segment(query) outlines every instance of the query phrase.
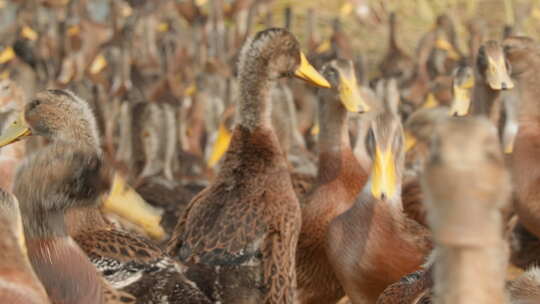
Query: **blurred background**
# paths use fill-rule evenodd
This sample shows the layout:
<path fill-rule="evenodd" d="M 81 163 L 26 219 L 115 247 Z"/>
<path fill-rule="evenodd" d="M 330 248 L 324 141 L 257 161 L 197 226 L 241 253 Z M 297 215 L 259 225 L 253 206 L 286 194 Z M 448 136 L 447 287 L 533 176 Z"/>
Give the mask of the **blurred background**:
<path fill-rule="evenodd" d="M 389 21 L 391 11 L 396 13 L 396 43 L 416 62 L 419 52 L 419 42 L 428 32 L 435 32 L 437 17 L 444 14 L 454 23 L 441 29 L 444 45 L 436 45 L 449 55 L 467 61 L 480 40 L 502 39 L 504 31 L 537 37 L 540 23 L 540 0 L 407 0 L 184 0 L 0 0 L 0 114 L 21 106 L 10 101 L 18 100 L 22 103 L 40 90 L 46 88 L 69 88 L 88 101 L 96 113 L 107 154 L 121 165 L 132 169 L 134 162 L 146 163 L 149 157 L 136 161 L 132 155 L 145 154 L 124 150 L 120 134 L 139 132 L 134 140 L 153 140 L 147 136 L 150 130 L 134 131 L 130 121 L 133 112 L 139 112 L 147 106 L 135 107 L 136 103 L 143 102 L 161 107 L 160 111 L 174 114 L 175 133 L 168 135 L 178 139 L 177 150 L 199 161 L 201 166 L 191 166 L 198 161 L 181 162 L 174 158 L 174 162 L 189 164 L 189 169 L 179 171 L 181 176 L 204 175 L 219 125 L 231 121 L 232 111 L 225 115 L 233 102 L 237 91 L 234 77 L 238 52 L 246 37 L 266 27 L 276 26 L 289 28 L 300 40 L 303 50 L 318 69 L 328 58 L 336 55 L 354 60 L 357 67 L 358 81 L 365 85 L 381 76 L 380 64 L 389 50 Z M 291 86 L 300 134 L 309 138 L 311 129 L 316 126 L 316 102 L 306 101 L 306 96 L 314 97 L 316 92 L 292 80 L 286 82 Z M 451 75 L 453 68 L 448 68 L 430 76 Z M 415 104 L 423 103 L 429 91 L 423 90 Z M 144 171 L 142 163 L 133 175 L 138 176 Z M 143 114 L 142 119 L 151 121 L 151 114 Z M 407 101 L 413 97 L 401 96 Z"/>

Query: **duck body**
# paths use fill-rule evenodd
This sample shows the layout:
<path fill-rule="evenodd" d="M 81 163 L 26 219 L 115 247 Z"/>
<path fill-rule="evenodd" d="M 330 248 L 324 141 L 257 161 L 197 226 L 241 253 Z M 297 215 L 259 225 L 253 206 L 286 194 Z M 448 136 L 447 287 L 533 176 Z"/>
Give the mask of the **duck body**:
<path fill-rule="evenodd" d="M 514 141 L 514 147 L 512 155 L 512 175 L 517 196 L 515 209 L 521 223 L 526 229 L 537 237 L 540 236 L 540 225 L 538 225 L 538 215 L 540 211 L 538 205 L 540 194 L 538 190 L 538 182 L 540 178 L 540 166 L 537 160 L 540 149 L 540 112 L 537 103 L 539 92 L 536 74 L 540 68 L 540 54 L 537 49 L 536 43 L 527 38 L 519 37 L 509 37 L 503 43 L 505 53 L 512 67 L 512 73 L 516 81 L 521 97 L 518 119 L 519 128 Z"/>
<path fill-rule="evenodd" d="M 339 156 L 324 154 L 320 155 L 322 167 L 325 175 L 319 177 L 314 190 L 309 193 L 305 199 L 307 203 L 303 206 L 302 215 L 303 224 L 298 247 L 297 264 L 299 287 L 299 302 L 304 303 L 336 303 L 345 293 L 336 277 L 327 256 L 325 243 L 328 227 L 333 219 L 349 209 L 352 205 L 358 193 L 365 182 L 367 176 L 357 161 L 350 149 L 344 149 Z M 336 176 L 332 176 L 335 171 L 340 171 Z"/>
<path fill-rule="evenodd" d="M 122 231 L 111 229 L 99 229 L 97 230 L 88 230 L 78 235 L 75 239 L 102 276 L 114 288 L 130 294 L 136 297 L 138 303 L 179 303 L 202 304 L 211 303 L 209 299 L 199 290 L 195 284 L 184 276 L 185 267 L 164 254 L 158 247 L 153 245 L 145 239 Z"/>
<path fill-rule="evenodd" d="M 248 277 L 256 277 L 254 290 L 247 298 L 262 300 L 272 282 L 267 279 L 277 274 L 272 271 L 282 271 L 269 266 L 279 261 L 271 261 L 273 256 L 284 256 L 294 260 L 293 252 L 273 252 L 275 243 L 293 244 L 298 237 L 296 230 L 300 225 L 300 210 L 296 196 L 293 191 L 287 164 L 279 148 L 277 138 L 271 130 L 257 129 L 252 132 L 240 125 L 235 128 L 230 146 L 224 160 L 224 164 L 213 184 L 194 198 L 187 210 L 183 221 L 195 223 L 194 228 L 182 232 L 181 244 L 176 251 L 180 260 L 188 264 L 201 263 L 233 269 L 240 273 L 245 272 Z M 282 276 L 286 283 L 284 288 L 295 286 L 293 268 Z M 241 216 L 241 222 L 229 221 L 237 216 Z M 210 222 L 203 222 L 205 219 L 214 219 Z M 290 300 L 282 299 L 285 303 Z"/>
<path fill-rule="evenodd" d="M 329 248 L 344 248 L 330 253 L 341 256 L 341 261 L 337 259 L 332 260 L 338 276 L 353 303 L 374 303 L 387 286 L 397 281 L 406 274 L 410 273 L 419 269 L 431 247 L 429 236 L 419 224 L 403 215 L 401 210 L 384 202 L 379 201 L 368 194 L 362 194 L 351 209 L 338 217 L 330 227 L 330 235 L 335 236 L 341 235 L 343 237 L 330 239 Z M 352 226 L 354 227 L 355 235 L 343 233 Z M 364 302 L 356 299 L 364 299 Z"/>

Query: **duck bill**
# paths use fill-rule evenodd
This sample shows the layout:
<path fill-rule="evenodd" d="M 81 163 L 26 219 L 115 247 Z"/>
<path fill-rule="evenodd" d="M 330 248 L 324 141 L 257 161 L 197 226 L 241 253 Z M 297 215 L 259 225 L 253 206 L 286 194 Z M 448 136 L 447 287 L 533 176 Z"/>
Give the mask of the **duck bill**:
<path fill-rule="evenodd" d="M 0 64 L 3 64 L 8 62 L 12 60 L 16 55 L 12 47 L 7 47 L 1 52 L 0 53 Z"/>
<path fill-rule="evenodd" d="M 396 171 L 394 155 L 391 151 L 385 151 L 377 147 L 375 153 L 375 158 L 371 174 L 371 192 L 374 197 L 378 199 L 393 198 L 396 192 Z"/>
<path fill-rule="evenodd" d="M 294 74 L 297 78 L 304 80 L 313 85 L 324 88 L 330 88 L 331 86 L 327 80 L 310 64 L 303 52 L 300 53 L 301 60 L 300 65 L 297 69 Z"/>
<path fill-rule="evenodd" d="M 162 211 L 150 205 L 132 188 L 125 182 L 124 178 L 117 173 L 115 173 L 112 188 L 102 207 L 107 212 L 113 213 L 142 228 L 149 236 L 157 240 L 163 240 L 165 236 L 165 232 L 160 225 Z"/>
<path fill-rule="evenodd" d="M 360 113 L 369 112 L 370 108 L 362 97 L 359 91 L 354 74 L 351 80 L 343 76 L 340 76 L 340 80 L 339 93 L 341 102 L 348 112 Z"/>
<path fill-rule="evenodd" d="M 404 132 L 405 144 L 405 151 L 406 153 L 412 149 L 416 144 L 417 142 L 416 137 L 413 136 L 410 132 L 406 131 Z"/>
<path fill-rule="evenodd" d="M 310 129 L 310 134 L 314 136 L 317 136 L 320 132 L 320 126 L 318 122 L 317 123 L 316 121 Z"/>
<path fill-rule="evenodd" d="M 468 114 L 471 102 L 470 91 L 467 89 L 462 88 L 456 85 L 453 90 L 454 91 L 454 95 L 450 111 L 450 116 L 464 116 Z"/>
<path fill-rule="evenodd" d="M 184 95 L 187 96 L 192 96 L 196 94 L 198 89 L 195 83 L 193 83 L 187 87 L 184 91 Z"/>
<path fill-rule="evenodd" d="M 510 77 L 503 57 L 496 60 L 488 56 L 488 68 L 486 74 L 486 79 L 489 86 L 494 90 L 503 90 L 512 89 L 514 86 L 514 84 Z"/>
<path fill-rule="evenodd" d="M 2 147 L 18 141 L 27 136 L 31 136 L 31 131 L 29 126 L 24 118 L 23 113 L 11 124 L 7 128 L 0 137 L 0 147 Z"/>
<path fill-rule="evenodd" d="M 449 58 L 453 60 L 459 60 L 460 56 L 453 45 L 448 41 L 445 39 L 439 38 L 436 42 L 436 47 L 439 49 L 446 51 Z"/>
<path fill-rule="evenodd" d="M 425 109 L 435 108 L 435 107 L 439 106 L 439 103 L 435 96 L 434 97 L 433 93 L 429 93 L 425 101 L 422 105 L 422 108 Z"/>
<path fill-rule="evenodd" d="M 218 163 L 228 149 L 232 136 L 231 132 L 221 123 L 218 130 L 217 138 L 212 147 L 211 153 L 208 162 L 208 166 L 212 168 Z"/>

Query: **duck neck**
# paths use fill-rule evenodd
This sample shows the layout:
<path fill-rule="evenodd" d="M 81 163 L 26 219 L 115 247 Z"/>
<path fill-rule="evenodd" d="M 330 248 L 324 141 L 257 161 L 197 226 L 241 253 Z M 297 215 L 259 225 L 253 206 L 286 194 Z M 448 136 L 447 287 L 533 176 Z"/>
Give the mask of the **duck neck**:
<path fill-rule="evenodd" d="M 60 210 L 56 211 L 46 211 L 24 212 L 21 210 L 23 225 L 25 233 L 28 239 L 39 239 L 51 237 L 66 237 L 67 235 L 64 217 L 64 212 Z"/>
<path fill-rule="evenodd" d="M 391 50 L 395 50 L 398 49 L 397 39 L 396 34 L 396 20 L 395 15 L 393 12 L 390 16 L 389 25 L 389 47 Z"/>
<path fill-rule="evenodd" d="M 347 169 L 344 162 L 345 158 L 354 158 L 351 149 L 348 128 L 348 116 L 347 112 L 338 99 L 333 100 L 322 97 L 319 101 L 319 122 L 320 126 L 319 143 L 319 157 L 318 176 L 319 180 L 326 182 L 337 177 L 342 170 Z"/>
<path fill-rule="evenodd" d="M 239 92 L 240 92 L 237 116 L 237 122 L 252 132 L 257 128 L 272 128 L 271 121 L 271 114 L 270 91 L 272 86 L 272 82 L 269 77 L 269 60 L 260 56 L 247 56 L 246 61 L 243 63 L 239 77 Z"/>
<path fill-rule="evenodd" d="M 476 78 L 480 80 L 476 82 L 474 89 L 474 96 L 472 106 L 473 114 L 480 116 L 485 116 L 492 119 L 497 118 L 496 110 L 501 108 L 496 106 L 500 101 L 500 91 L 491 89 L 485 82 L 482 77 L 478 75 Z"/>
<path fill-rule="evenodd" d="M 84 131 L 80 129 L 74 128 L 73 129 L 65 130 L 49 138 L 53 144 L 62 143 L 62 144 L 66 143 L 75 146 L 84 150 L 96 152 L 97 154 L 101 154 L 102 150 L 100 144 L 97 134 L 93 134 L 91 132 Z"/>
<path fill-rule="evenodd" d="M 504 254 L 500 254 L 506 249 L 502 239 L 498 242 L 490 246 L 466 247 L 437 245 L 438 259 L 434 267 L 434 288 L 436 301 L 441 304 L 460 303 L 467 304 L 508 303 L 504 292 L 505 288 L 505 282 L 506 260 Z"/>
<path fill-rule="evenodd" d="M 538 103 L 538 96 L 540 96 L 540 82 L 537 77 L 535 69 L 531 69 L 516 76 L 517 80 L 517 88 L 513 88 L 519 90 L 521 97 L 518 116 L 520 129 L 522 125 L 534 125 L 540 127 L 540 107 Z"/>

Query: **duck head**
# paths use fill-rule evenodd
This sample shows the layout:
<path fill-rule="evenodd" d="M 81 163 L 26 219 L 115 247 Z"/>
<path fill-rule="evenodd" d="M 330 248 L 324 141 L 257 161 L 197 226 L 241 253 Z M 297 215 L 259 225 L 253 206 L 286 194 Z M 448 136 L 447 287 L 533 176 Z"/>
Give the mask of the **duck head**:
<path fill-rule="evenodd" d="M 505 56 L 502 46 L 499 42 L 491 40 L 483 44 L 478 51 L 476 62 L 477 71 L 479 75 L 492 90 L 506 90 L 511 89 L 515 86 L 510 76 L 511 68 L 509 63 Z"/>
<path fill-rule="evenodd" d="M 474 86 L 475 79 L 474 72 L 472 68 L 468 66 L 460 66 L 455 69 L 454 74 L 452 86 L 453 86 L 453 98 L 450 111 L 450 116 L 463 116 L 468 114 L 470 109 L 471 101 L 472 90 Z"/>
<path fill-rule="evenodd" d="M 324 77 L 328 80 L 331 86 L 331 90 L 323 90 L 322 93 L 331 92 L 331 94 L 338 98 L 343 107 L 349 112 L 356 113 L 362 113 L 370 111 L 370 107 L 360 92 L 356 77 L 355 69 L 352 60 L 337 59 L 329 62 L 323 66 L 322 73 Z"/>
<path fill-rule="evenodd" d="M 370 179 L 369 185 L 372 196 L 380 200 L 392 200 L 399 199 L 401 194 L 401 179 L 404 160 L 404 138 L 403 131 L 399 115 L 392 111 L 383 111 L 373 117 L 365 140 L 368 153 L 372 160 Z"/>
<path fill-rule="evenodd" d="M 274 79 L 293 76 L 316 86 L 329 88 L 331 84 L 311 65 L 304 54 L 300 49 L 300 45 L 296 38 L 289 31 L 279 28 L 271 28 L 257 33 L 252 39 L 246 43 L 240 56 L 239 70 L 241 80 L 245 77 L 251 77 L 265 73 L 269 79 Z M 261 68 L 266 69 L 266 71 L 260 70 Z"/>
<path fill-rule="evenodd" d="M 88 147 L 99 150 L 99 138 L 97 132 L 96 121 L 87 103 L 69 91 L 63 90 L 49 90 L 38 93 L 34 99 L 27 103 L 19 117 L 10 125 L 0 137 L 0 147 L 10 144 L 30 135 L 44 136 L 52 142 L 59 141 L 68 142 Z"/>

